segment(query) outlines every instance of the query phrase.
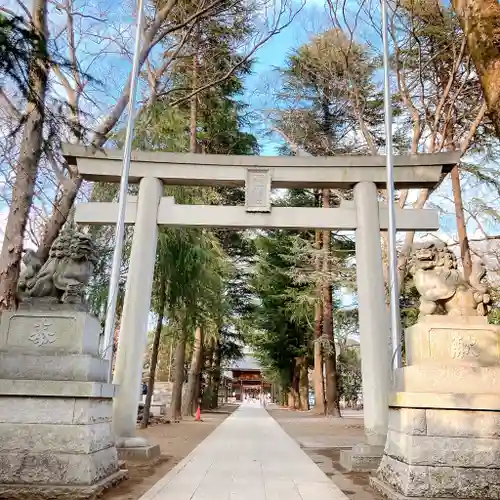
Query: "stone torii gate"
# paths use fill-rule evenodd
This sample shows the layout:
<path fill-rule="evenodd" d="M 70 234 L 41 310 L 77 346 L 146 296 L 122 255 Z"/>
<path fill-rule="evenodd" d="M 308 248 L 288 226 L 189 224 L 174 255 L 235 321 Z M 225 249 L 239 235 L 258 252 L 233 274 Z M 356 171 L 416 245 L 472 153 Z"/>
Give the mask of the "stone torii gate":
<path fill-rule="evenodd" d="M 369 445 L 379 447 L 386 443 L 390 365 L 390 338 L 384 286 L 380 231 L 388 228 L 388 210 L 378 202 L 377 190 L 386 188 L 385 156 L 295 157 L 271 157 L 206 155 L 171 153 L 133 152 L 129 178 L 131 183 L 139 183 L 138 197 L 128 197 L 125 224 L 135 224 L 114 378 L 119 390 L 114 402 L 113 422 L 118 447 L 147 449 L 148 443 L 136 437 L 137 404 L 147 332 L 155 259 L 158 225 L 177 227 L 214 227 L 230 229 L 262 228 L 355 230 L 358 299 L 361 346 L 365 434 Z M 458 153 L 395 156 L 395 188 L 434 188 L 459 159 Z M 122 150 L 95 151 L 72 145 L 64 148 L 65 157 L 69 164 L 76 165 L 81 176 L 87 181 L 120 182 L 122 167 Z M 177 205 L 172 197 L 163 197 L 163 185 L 246 186 L 246 206 Z M 284 188 L 354 188 L 354 202 L 342 203 L 339 208 L 271 207 L 271 187 Z M 76 205 L 75 221 L 84 225 L 117 224 L 118 203 L 87 203 Z M 437 230 L 439 226 L 438 212 L 431 210 L 396 209 L 397 230 Z"/>

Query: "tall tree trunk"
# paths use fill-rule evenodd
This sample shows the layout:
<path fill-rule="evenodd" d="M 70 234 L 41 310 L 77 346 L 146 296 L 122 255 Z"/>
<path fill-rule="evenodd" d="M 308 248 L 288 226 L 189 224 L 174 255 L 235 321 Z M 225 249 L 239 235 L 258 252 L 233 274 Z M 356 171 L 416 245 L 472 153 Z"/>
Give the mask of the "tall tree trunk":
<path fill-rule="evenodd" d="M 500 139 L 500 42 L 500 4 L 498 0 L 452 0 L 453 7 L 459 19 L 467 40 L 468 48 L 473 60 L 481 82 L 490 117 L 496 130 L 496 134 Z"/>
<path fill-rule="evenodd" d="M 317 300 L 315 306 L 315 326 L 314 345 L 313 349 L 314 353 L 314 368 L 313 375 L 315 400 L 314 411 L 319 414 L 325 414 L 325 398 L 324 383 L 323 356 L 321 344 L 323 315 L 322 296 L 322 286 L 321 281 L 318 277 L 318 283 L 316 289 Z M 321 231 L 315 231 L 315 247 L 318 251 L 315 262 L 315 269 L 319 277 L 321 269 L 321 258 L 319 252 L 321 248 Z"/>
<path fill-rule="evenodd" d="M 305 411 L 309 410 L 309 388 L 308 369 L 307 356 L 300 356 L 297 360 L 299 375 L 299 409 Z"/>
<path fill-rule="evenodd" d="M 300 399 L 299 395 L 300 383 L 300 373 L 297 362 L 295 361 L 293 368 L 292 382 L 290 391 L 291 397 L 291 409 L 298 410 L 300 407 Z"/>
<path fill-rule="evenodd" d="M 196 413 L 197 409 L 201 402 L 200 401 L 201 394 L 202 380 L 202 371 L 200 368 L 200 371 L 197 378 L 196 377 L 194 394 L 191 403 L 191 415 L 194 415 Z"/>
<path fill-rule="evenodd" d="M 212 338 L 209 343 L 207 347 L 204 351 L 204 364 L 203 373 L 205 373 L 206 380 L 206 384 L 205 389 L 203 393 L 203 397 L 202 404 L 203 408 L 210 408 L 211 395 L 213 372 L 213 360 L 215 345 L 215 340 L 216 339 Z"/>
<path fill-rule="evenodd" d="M 32 26 L 37 38 L 35 50 L 29 64 L 29 70 L 27 96 L 26 117 L 18 160 L 15 169 L 15 178 L 12 191 L 12 198 L 4 234 L 4 238 L 0 256 L 0 310 L 16 308 L 16 289 L 20 271 L 25 231 L 33 198 L 39 161 L 43 145 L 43 128 L 45 113 L 45 100 L 49 68 L 47 46 L 47 0 L 34 0 L 32 6 Z"/>
<path fill-rule="evenodd" d="M 187 416 L 192 415 L 192 411 L 193 405 L 197 403 L 197 397 L 196 390 L 201 371 L 203 359 L 203 329 L 197 326 L 195 334 L 195 339 L 190 368 L 188 376 L 188 382 L 182 406 L 182 412 L 183 416 Z"/>
<path fill-rule="evenodd" d="M 217 340 L 214 336 L 211 341 L 205 357 L 206 361 L 206 367 L 205 369 L 207 382 L 203 396 L 203 403 L 205 408 L 211 409 L 213 400 L 214 399 L 213 394 L 217 392 L 215 385 L 216 371 L 216 360 Z"/>
<path fill-rule="evenodd" d="M 198 153 L 197 136 L 197 129 L 198 107 L 198 96 L 196 95 L 191 98 L 190 103 L 190 153 Z M 192 64 L 192 89 L 197 88 L 198 74 L 198 70 L 199 66 L 198 61 L 199 37 L 199 27 L 198 29 L 198 33 L 195 40 L 194 52 Z"/>
<path fill-rule="evenodd" d="M 168 373 L 167 378 L 168 376 L 168 382 L 172 382 L 172 368 L 174 356 L 174 350 L 173 350 L 175 342 L 176 337 L 174 334 L 170 340 L 169 354 L 168 361 Z"/>
<path fill-rule="evenodd" d="M 326 409 L 325 414 L 329 416 L 341 417 L 337 381 L 336 355 L 333 328 L 333 315 L 332 288 L 329 277 L 331 270 L 331 231 L 325 230 L 323 233 L 323 271 L 325 275 L 323 286 L 323 336 L 329 343 L 328 347 L 324 352 L 326 378 L 325 383 Z M 330 208 L 330 189 L 323 189 L 323 208 Z"/>
<path fill-rule="evenodd" d="M 467 233 L 462 196 L 459 168 L 457 164 L 451 171 L 452 187 L 455 207 L 455 211 L 458 234 L 461 255 L 464 272 L 464 277 L 468 280 L 472 272 L 472 260 Z"/>
<path fill-rule="evenodd" d="M 189 143 L 189 153 L 196 153 L 198 150 L 197 132 L 198 110 L 198 100 L 197 96 L 192 96 L 190 103 Z M 181 393 L 178 403 L 179 415 L 191 415 L 191 410 L 192 402 L 196 388 L 196 380 L 194 380 L 190 369 L 188 377 L 188 382 L 183 402 Z M 194 46 L 193 64 L 191 76 L 191 80 L 194 86 L 198 79 L 198 43 Z M 186 336 L 184 339 L 184 355 L 185 357 L 186 343 Z M 196 345 L 193 354 L 193 359 L 196 351 Z M 192 369 L 193 364 L 191 360 L 191 369 Z M 198 328 L 195 332 L 198 333 Z"/>
<path fill-rule="evenodd" d="M 210 408 L 213 409 L 217 408 L 219 404 L 219 390 L 221 382 L 221 344 L 220 340 L 217 340 L 215 345 L 214 354 L 213 373 L 212 380 L 211 399 Z"/>
<path fill-rule="evenodd" d="M 183 330 L 176 346 L 175 357 L 174 384 L 173 382 L 170 411 L 172 421 L 179 421 L 182 417 L 181 407 L 182 403 L 182 393 L 184 382 L 184 368 L 185 360 L 186 342 L 187 336 L 185 331 Z"/>
<path fill-rule="evenodd" d="M 154 336 L 148 382 L 148 390 L 145 402 L 143 416 L 143 420 L 141 424 L 141 428 L 146 428 L 149 422 L 151 403 L 154 389 L 155 377 L 158 360 L 158 356 L 162 330 L 163 324 L 164 314 L 167 298 L 167 292 L 166 281 L 162 279 L 160 286 L 160 304 L 158 317 Z"/>
<path fill-rule="evenodd" d="M 68 181 L 68 187 L 62 189 L 60 196 L 55 203 L 50 219 L 44 226 L 41 239 L 41 243 L 37 251 L 37 253 L 43 261 L 48 259 L 50 248 L 57 237 L 61 229 L 67 220 L 74 204 L 83 180 L 79 177 L 75 177 L 72 181 Z"/>

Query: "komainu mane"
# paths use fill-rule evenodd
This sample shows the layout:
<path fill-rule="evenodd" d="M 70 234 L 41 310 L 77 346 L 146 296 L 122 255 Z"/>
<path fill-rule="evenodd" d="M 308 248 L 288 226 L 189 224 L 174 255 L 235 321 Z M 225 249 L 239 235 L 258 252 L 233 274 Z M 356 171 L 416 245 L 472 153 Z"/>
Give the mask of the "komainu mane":
<path fill-rule="evenodd" d="M 458 270 L 456 256 L 443 244 L 432 242 L 427 242 L 422 244 L 415 245 L 409 263 L 409 271 L 412 276 L 416 288 L 420 295 L 420 315 L 486 316 L 491 308 L 491 299 L 488 285 L 485 281 L 486 269 L 481 261 L 474 262 L 472 272 L 468 282 Z"/>

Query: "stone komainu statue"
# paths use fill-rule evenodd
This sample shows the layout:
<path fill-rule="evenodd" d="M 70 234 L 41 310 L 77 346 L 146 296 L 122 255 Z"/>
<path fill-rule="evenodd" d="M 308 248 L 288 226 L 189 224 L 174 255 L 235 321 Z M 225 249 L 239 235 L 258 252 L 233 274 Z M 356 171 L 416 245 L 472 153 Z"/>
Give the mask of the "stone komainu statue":
<path fill-rule="evenodd" d="M 491 298 L 489 294 L 489 286 L 484 281 L 486 273 L 486 269 L 481 261 L 474 262 L 472 272 L 468 282 L 457 268 L 457 261 L 455 255 L 443 244 L 428 242 L 419 245 L 415 245 L 409 262 L 409 271 L 413 278 L 414 284 L 420 295 L 420 315 L 486 316 L 491 308 Z"/>
<path fill-rule="evenodd" d="M 63 303 L 79 304 L 83 302 L 85 287 L 90 280 L 97 257 L 96 248 L 90 236 L 79 232 L 71 228 L 62 231 L 51 247 L 48 260 L 42 265 L 41 260 L 34 251 L 28 249 L 23 258 L 25 267 L 20 276 L 18 283 L 18 294 L 21 301 L 27 298 L 51 298 Z"/>

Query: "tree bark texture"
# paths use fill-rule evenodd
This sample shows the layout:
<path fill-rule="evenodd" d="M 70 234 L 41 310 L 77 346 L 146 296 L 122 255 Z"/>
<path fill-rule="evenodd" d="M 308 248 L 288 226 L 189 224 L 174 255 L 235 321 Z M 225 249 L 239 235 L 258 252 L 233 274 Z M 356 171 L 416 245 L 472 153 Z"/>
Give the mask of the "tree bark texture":
<path fill-rule="evenodd" d="M 172 396 L 170 408 L 171 418 L 174 422 L 180 420 L 182 417 L 181 411 L 182 407 L 182 393 L 184 381 L 184 366 L 185 362 L 186 340 L 187 337 L 186 332 L 182 332 L 180 337 L 176 346 L 175 357 L 174 381 L 172 391 Z"/>
<path fill-rule="evenodd" d="M 214 351 L 214 359 L 212 381 L 211 397 L 210 408 L 213 409 L 217 408 L 219 405 L 219 390 L 221 382 L 221 344 L 220 340 L 217 340 Z"/>
<path fill-rule="evenodd" d="M 151 403 L 154 389 L 156 369 L 158 362 L 158 356 L 162 330 L 163 326 L 164 312 L 167 299 L 167 292 L 166 281 L 162 280 L 160 286 L 160 306 L 154 337 L 152 349 L 148 383 L 148 390 L 145 402 L 143 416 L 143 420 L 141 423 L 141 428 L 146 428 L 149 422 Z"/>
<path fill-rule="evenodd" d="M 187 386 L 182 407 L 182 416 L 189 416 L 193 414 L 193 406 L 197 404 L 198 394 L 197 396 L 196 389 L 199 381 L 203 360 L 203 329 L 197 326 L 195 334 L 195 339 L 188 379 Z"/>
<path fill-rule="evenodd" d="M 300 408 L 299 389 L 300 385 L 300 374 L 297 363 L 296 361 L 293 368 L 293 371 L 291 385 L 289 391 L 288 401 L 288 405 L 290 409 L 297 410 Z"/>
<path fill-rule="evenodd" d="M 468 280 L 472 272 L 472 261 L 467 232 L 462 196 L 460 177 L 459 166 L 455 165 L 451 172 L 452 188 L 455 207 L 455 211 L 461 256 L 464 272 L 464 277 Z"/>
<path fill-rule="evenodd" d="M 202 383 L 202 370 L 200 370 L 200 372 L 197 377 L 195 381 L 195 389 L 193 397 L 191 403 L 191 415 L 194 415 L 196 413 L 197 409 L 200 404 L 200 400 Z"/>
<path fill-rule="evenodd" d="M 198 153 L 197 140 L 197 129 L 198 107 L 198 96 L 194 95 L 190 101 L 190 153 Z M 198 34 L 195 43 L 193 59 L 192 66 L 192 87 L 193 89 L 197 88 L 198 76 L 199 63 L 198 62 L 198 48 L 199 32 Z"/>
<path fill-rule="evenodd" d="M 466 37 L 468 48 L 477 70 L 488 108 L 488 112 L 496 130 L 496 134 L 500 139 L 500 3 L 496 0 L 452 0 L 452 4 Z"/>
<path fill-rule="evenodd" d="M 47 0 L 34 0 L 32 6 L 32 23 L 33 29 L 37 36 L 36 49 L 29 63 L 28 90 L 26 112 L 26 119 L 23 132 L 18 161 L 15 167 L 15 176 L 12 192 L 12 197 L 8 215 L 0 257 L 0 310 L 16 308 L 16 289 L 20 271 L 24 240 L 24 235 L 33 199 L 39 161 L 43 146 L 43 129 L 45 114 L 45 100 L 49 69 L 47 46 Z"/>
<path fill-rule="evenodd" d="M 206 376 L 206 385 L 203 397 L 203 407 L 209 409 L 213 409 L 214 394 L 217 394 L 216 404 L 217 406 L 218 392 L 216 384 L 220 383 L 220 377 L 217 378 L 216 372 L 217 368 L 217 350 L 218 341 L 214 336 L 211 340 L 205 356 L 206 364 L 205 370 Z"/>
<path fill-rule="evenodd" d="M 205 410 L 210 407 L 211 397 L 211 393 L 213 382 L 213 370 L 214 358 L 215 340 L 212 338 L 204 350 L 204 366 L 202 374 L 205 374 L 206 383 L 205 388 L 203 392 L 202 406 Z"/>
<path fill-rule="evenodd" d="M 325 393 L 326 405 L 325 414 L 329 416 L 341 417 L 337 381 L 336 355 L 333 328 L 333 316 L 332 287 L 327 276 L 331 275 L 331 231 L 325 230 L 323 233 L 323 271 L 325 275 L 323 286 L 323 337 L 329 342 L 328 349 L 324 351 L 325 371 Z M 330 208 L 330 189 L 323 189 L 323 208 Z"/>
<path fill-rule="evenodd" d="M 82 184 L 82 178 L 75 173 L 72 177 L 71 185 L 63 190 L 62 194 L 53 211 L 51 217 L 45 226 L 42 237 L 41 244 L 38 249 L 38 253 L 42 259 L 46 260 L 48 256 L 50 248 L 57 237 L 69 214 Z M 109 134 L 118 122 L 126 108 L 129 101 L 130 95 L 132 74 L 130 73 L 121 94 L 110 113 L 99 125 L 90 144 L 91 147 L 100 148 L 106 143 Z M 139 68 L 142 68 L 151 51 L 156 44 L 155 39 L 161 27 L 170 14 L 177 2 L 169 0 L 158 12 L 143 35 L 143 41 L 140 52 L 139 59 Z"/>
<path fill-rule="evenodd" d="M 319 414 L 325 414 L 325 402 L 324 375 L 323 354 L 321 344 L 323 316 L 322 295 L 322 287 L 321 280 L 318 279 L 318 284 L 316 288 L 317 300 L 315 306 L 315 330 L 313 351 L 314 353 L 314 368 L 313 375 L 315 400 L 314 411 Z M 319 252 L 321 248 L 321 231 L 315 231 L 315 247 L 318 252 L 315 263 L 315 269 L 319 277 L 321 269 L 321 258 Z"/>
<path fill-rule="evenodd" d="M 302 356 L 297 359 L 299 375 L 299 409 L 303 411 L 309 411 L 309 388 L 308 369 L 307 356 Z"/>

